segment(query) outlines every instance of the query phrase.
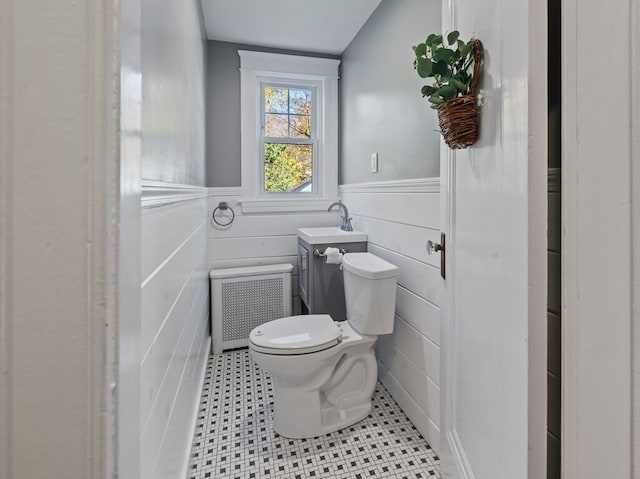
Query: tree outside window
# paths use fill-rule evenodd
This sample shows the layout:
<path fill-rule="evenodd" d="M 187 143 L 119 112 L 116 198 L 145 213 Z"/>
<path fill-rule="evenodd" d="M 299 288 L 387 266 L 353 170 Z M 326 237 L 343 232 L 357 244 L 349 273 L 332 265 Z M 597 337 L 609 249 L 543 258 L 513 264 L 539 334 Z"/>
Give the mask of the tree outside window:
<path fill-rule="evenodd" d="M 314 145 L 312 117 L 313 99 L 313 91 L 309 88 L 286 86 L 264 85 L 262 89 L 263 104 L 264 184 L 264 191 L 272 192 L 312 191 L 313 171 Z"/>

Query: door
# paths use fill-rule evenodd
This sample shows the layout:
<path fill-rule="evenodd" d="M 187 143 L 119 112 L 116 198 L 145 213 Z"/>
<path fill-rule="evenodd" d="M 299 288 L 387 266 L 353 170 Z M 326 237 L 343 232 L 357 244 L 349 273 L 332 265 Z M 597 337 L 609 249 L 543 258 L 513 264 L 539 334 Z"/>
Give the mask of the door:
<path fill-rule="evenodd" d="M 546 475 L 546 200 L 547 177 L 546 144 L 546 13 L 543 7 L 530 9 L 529 0 L 452 0 L 444 5 L 443 31 L 459 30 L 463 39 L 475 36 L 483 42 L 485 51 L 484 71 L 481 82 L 480 140 L 471 148 L 454 152 L 443 146 L 441 157 L 442 226 L 447 238 L 447 279 L 443 281 L 442 322 L 442 467 L 443 477 L 486 479 L 543 479 Z"/>

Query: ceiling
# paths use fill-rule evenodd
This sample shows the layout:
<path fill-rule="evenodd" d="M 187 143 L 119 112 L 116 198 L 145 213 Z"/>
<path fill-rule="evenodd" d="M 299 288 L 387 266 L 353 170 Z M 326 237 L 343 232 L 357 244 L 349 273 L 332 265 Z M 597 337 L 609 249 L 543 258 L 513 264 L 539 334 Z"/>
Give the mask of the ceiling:
<path fill-rule="evenodd" d="M 338 55 L 342 53 L 378 5 L 382 0 L 201 0 L 208 39 L 230 42 L 303 51 L 327 53 Z"/>

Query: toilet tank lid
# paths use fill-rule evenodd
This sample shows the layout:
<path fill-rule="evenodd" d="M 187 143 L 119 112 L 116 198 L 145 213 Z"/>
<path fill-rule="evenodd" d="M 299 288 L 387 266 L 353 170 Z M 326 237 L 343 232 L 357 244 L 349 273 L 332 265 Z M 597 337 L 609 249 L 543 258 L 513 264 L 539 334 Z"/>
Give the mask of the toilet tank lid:
<path fill-rule="evenodd" d="M 342 262 L 344 269 L 357 275 L 370 279 L 383 279 L 397 276 L 399 271 L 398 267 L 370 253 L 348 253 L 343 256 Z"/>

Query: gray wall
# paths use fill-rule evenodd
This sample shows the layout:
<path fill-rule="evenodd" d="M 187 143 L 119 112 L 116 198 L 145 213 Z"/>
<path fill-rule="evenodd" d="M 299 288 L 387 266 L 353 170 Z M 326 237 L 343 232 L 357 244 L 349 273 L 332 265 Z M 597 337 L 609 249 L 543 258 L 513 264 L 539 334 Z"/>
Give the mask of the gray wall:
<path fill-rule="evenodd" d="M 202 14 L 199 1 L 191 0 L 185 7 L 185 2 L 162 1 L 162 6 L 152 0 L 142 0 L 142 150 L 141 175 L 143 179 L 202 186 L 205 182 L 205 110 L 205 52 L 206 44 Z"/>
<path fill-rule="evenodd" d="M 343 54 L 340 87 L 341 100 L 340 113 L 340 184 L 439 176 L 439 135 L 436 114 L 425 99 L 421 99 L 420 89 L 424 82 L 412 69 L 413 53 L 411 46 L 423 41 L 429 33 L 441 31 L 441 2 L 437 0 L 383 0 Z M 370 173 L 370 156 L 374 151 L 379 153 L 379 173 Z"/>
<path fill-rule="evenodd" d="M 208 86 L 206 103 L 207 123 L 206 127 L 207 139 L 206 153 L 207 159 L 207 186 L 214 187 L 232 187 L 241 185 L 240 142 L 240 60 L 237 50 L 247 50 L 301 55 L 328 58 L 339 58 L 338 56 L 278 49 L 215 41 L 209 41 L 207 51 L 208 58 L 207 63 L 208 72 L 207 77 Z"/>

